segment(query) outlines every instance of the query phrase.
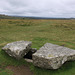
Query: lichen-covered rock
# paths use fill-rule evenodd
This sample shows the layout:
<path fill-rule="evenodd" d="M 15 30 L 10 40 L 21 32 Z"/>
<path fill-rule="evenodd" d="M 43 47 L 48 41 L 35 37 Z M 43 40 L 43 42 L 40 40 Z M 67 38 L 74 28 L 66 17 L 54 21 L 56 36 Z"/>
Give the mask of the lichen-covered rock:
<path fill-rule="evenodd" d="M 66 61 L 75 60 L 75 50 L 61 46 L 56 45 L 49 43 L 47 43 L 42 47 L 35 53 L 33 55 L 32 60 L 33 58 L 33 63 L 34 65 L 42 68 L 51 69 L 57 69 L 61 67 Z"/>
<path fill-rule="evenodd" d="M 30 51 L 32 42 L 28 41 L 18 41 L 16 42 L 8 43 L 7 45 L 2 48 L 2 50 L 4 50 L 8 55 L 16 58 L 16 59 L 20 59 Z"/>

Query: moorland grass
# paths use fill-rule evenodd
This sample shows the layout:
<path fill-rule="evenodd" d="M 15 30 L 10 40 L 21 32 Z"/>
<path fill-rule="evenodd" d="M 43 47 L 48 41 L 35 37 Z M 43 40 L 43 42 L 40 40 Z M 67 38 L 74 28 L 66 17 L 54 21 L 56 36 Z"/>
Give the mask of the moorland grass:
<path fill-rule="evenodd" d="M 16 41 L 24 40 L 27 41 L 32 41 L 33 44 L 32 45 L 33 48 L 37 48 L 38 49 L 46 43 L 48 43 L 46 42 L 60 45 L 74 49 L 75 49 L 75 20 L 41 20 L 43 19 L 39 20 L 35 20 L 34 18 L 34 20 L 26 19 L 28 20 L 24 19 L 26 20 L 22 19 L 1 19 L 0 22 L 0 75 L 7 75 L 5 74 L 10 75 L 8 74 L 12 75 L 11 71 L 10 74 L 5 68 L 6 66 L 11 65 L 17 66 L 25 64 L 30 65 L 30 69 L 34 72 L 35 75 L 75 75 L 75 61 L 71 62 L 68 62 L 63 65 L 60 69 L 56 70 L 47 70 L 38 68 L 33 66 L 33 64 L 30 64 L 25 61 L 23 60 L 25 59 L 21 59 L 20 61 L 17 61 L 17 60 L 13 58 L 8 56 L 5 52 L 1 50 L 2 47 L 8 43 Z"/>

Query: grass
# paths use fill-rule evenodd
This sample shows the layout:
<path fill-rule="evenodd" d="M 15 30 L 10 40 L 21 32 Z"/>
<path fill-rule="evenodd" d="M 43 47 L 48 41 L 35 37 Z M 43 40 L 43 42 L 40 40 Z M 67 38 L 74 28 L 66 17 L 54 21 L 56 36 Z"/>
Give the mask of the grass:
<path fill-rule="evenodd" d="M 75 75 L 75 71 L 74 73 L 75 67 L 75 63 L 73 62 L 68 62 L 64 64 L 63 67 L 59 68 L 61 69 L 55 70 L 47 70 L 39 68 L 33 66 L 32 69 L 35 73 L 35 75 L 40 75 L 38 74 L 43 75 Z"/>
<path fill-rule="evenodd" d="M 11 70 L 4 69 L 6 70 L 2 69 L 1 68 L 0 72 L 1 70 L 0 75 L 13 75 L 13 72 L 9 71 Z"/>
<path fill-rule="evenodd" d="M 31 64 L 25 62 L 24 59 L 22 59 L 19 61 L 17 61 L 17 60 L 13 58 L 8 56 L 5 52 L 1 50 L 2 47 L 8 43 L 16 41 L 24 40 L 28 41 L 32 41 L 33 44 L 32 45 L 33 48 L 37 48 L 38 49 L 46 43 L 48 43 L 46 42 L 60 45 L 65 45 L 63 46 L 68 47 L 74 49 L 75 49 L 75 20 L 31 20 L 15 19 L 16 20 L 12 19 L 11 20 L 9 19 L 1 19 L 0 22 L 0 75 L 8 75 L 12 75 L 12 74 L 10 71 L 9 72 L 6 70 L 5 67 L 9 65 L 12 65 L 17 66 L 25 64 L 30 65 L 30 69 L 34 72 L 35 75 L 41 74 L 39 75 L 75 75 L 75 64 L 74 60 L 73 62 L 68 62 L 63 65 L 60 69 L 56 70 L 48 70 L 42 69 L 35 67 Z M 10 72 L 11 74 L 9 74 L 9 73 Z"/>

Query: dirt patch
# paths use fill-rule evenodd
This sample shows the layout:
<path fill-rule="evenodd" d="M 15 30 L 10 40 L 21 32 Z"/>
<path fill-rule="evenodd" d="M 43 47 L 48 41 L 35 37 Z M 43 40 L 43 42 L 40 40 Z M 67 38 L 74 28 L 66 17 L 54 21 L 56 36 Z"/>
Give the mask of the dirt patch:
<path fill-rule="evenodd" d="M 34 74 L 30 71 L 29 67 L 25 66 L 17 66 L 19 67 L 12 66 L 8 66 L 5 68 L 11 70 L 14 74 L 12 75 L 32 75 Z"/>

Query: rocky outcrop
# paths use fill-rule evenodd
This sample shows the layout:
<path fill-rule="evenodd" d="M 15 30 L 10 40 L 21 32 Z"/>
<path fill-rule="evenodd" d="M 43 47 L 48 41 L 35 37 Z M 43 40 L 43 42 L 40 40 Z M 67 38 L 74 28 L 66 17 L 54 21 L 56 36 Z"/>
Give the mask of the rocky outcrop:
<path fill-rule="evenodd" d="M 58 69 L 59 68 L 67 61 L 75 60 L 75 50 L 65 47 L 56 45 L 49 43 L 47 43 L 38 50 L 34 48 L 31 48 L 31 46 L 32 42 L 28 41 L 19 41 L 15 42 L 9 43 L 7 45 L 2 48 L 2 50 L 4 50 L 9 56 L 14 57 L 17 59 L 25 58 L 26 61 L 29 62 L 33 63 L 35 66 L 47 69 Z"/>
<path fill-rule="evenodd" d="M 30 51 L 32 42 L 28 41 L 16 41 L 18 42 L 9 43 L 1 49 L 4 50 L 8 55 L 16 58 L 16 59 L 20 59 L 24 57 L 24 55 L 25 55 Z"/>
<path fill-rule="evenodd" d="M 33 58 L 33 63 L 34 65 L 42 68 L 51 69 L 57 69 L 61 67 L 66 61 L 75 60 L 75 50 L 61 46 L 56 45 L 49 43 L 47 43 L 42 47 L 35 53 L 33 55 L 32 60 Z"/>

